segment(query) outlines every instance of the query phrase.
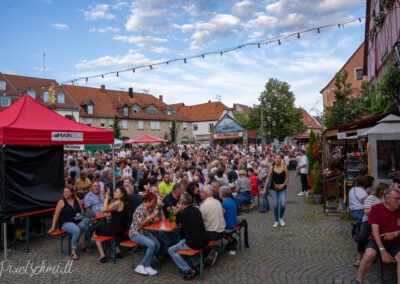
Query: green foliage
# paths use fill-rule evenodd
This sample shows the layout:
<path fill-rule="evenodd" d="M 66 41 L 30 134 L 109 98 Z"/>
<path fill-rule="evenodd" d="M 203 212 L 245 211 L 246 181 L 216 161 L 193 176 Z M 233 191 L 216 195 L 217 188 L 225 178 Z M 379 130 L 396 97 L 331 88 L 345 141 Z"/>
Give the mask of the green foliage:
<path fill-rule="evenodd" d="M 308 176 L 312 175 L 311 174 L 311 171 L 314 165 L 317 160 L 315 156 L 311 154 L 312 145 L 314 145 L 314 142 L 317 141 L 317 136 L 313 131 L 310 133 L 309 140 L 309 145 L 307 149 L 306 150 L 306 155 L 308 159 Z"/>
<path fill-rule="evenodd" d="M 351 83 L 347 83 L 348 72 L 345 69 L 342 73 L 338 73 L 335 78 L 335 90 L 333 91 L 335 95 L 335 101 L 332 107 L 326 107 L 325 114 L 325 127 L 329 128 L 346 123 L 352 121 L 353 117 L 349 110 L 354 109 L 353 101 L 350 98 L 351 93 L 352 95 Z"/>
<path fill-rule="evenodd" d="M 176 123 L 177 122 L 173 121 L 172 121 L 170 129 L 169 127 L 170 132 L 169 136 L 170 140 L 168 141 L 173 142 L 177 143 L 176 138 Z"/>
<path fill-rule="evenodd" d="M 321 152 L 321 147 L 320 140 L 319 136 L 311 132 L 309 139 L 309 145 L 307 151 L 307 157 L 309 161 L 308 175 L 308 179 L 312 186 L 312 194 L 322 194 L 323 189 L 322 186 L 322 175 Z"/>
<path fill-rule="evenodd" d="M 113 125 L 114 137 L 118 139 L 121 138 L 122 134 L 122 127 L 120 126 L 119 119 L 117 115 L 114 116 Z"/>
<path fill-rule="evenodd" d="M 259 98 L 260 103 L 260 107 L 263 107 L 264 121 L 268 123 L 268 117 L 275 122 L 275 126 L 271 127 L 271 138 L 277 138 L 280 142 L 286 137 L 299 133 L 305 132 L 306 128 L 302 121 L 302 114 L 301 110 L 296 108 L 294 104 L 295 100 L 295 97 L 293 93 L 290 89 L 290 85 L 286 82 L 282 82 L 271 77 L 265 86 L 265 90 L 261 94 Z M 259 109 L 257 114 L 261 113 Z M 259 114 L 258 118 L 260 118 Z"/>

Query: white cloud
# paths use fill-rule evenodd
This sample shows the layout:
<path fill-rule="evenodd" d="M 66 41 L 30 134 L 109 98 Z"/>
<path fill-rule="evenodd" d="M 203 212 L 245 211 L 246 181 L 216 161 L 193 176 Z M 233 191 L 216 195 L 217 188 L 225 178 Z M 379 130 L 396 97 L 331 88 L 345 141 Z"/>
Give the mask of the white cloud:
<path fill-rule="evenodd" d="M 69 26 L 65 24 L 59 23 L 50 23 L 50 25 L 51 27 L 56 29 L 59 30 L 69 30 Z"/>
<path fill-rule="evenodd" d="M 241 23 L 240 19 L 234 16 L 227 14 L 217 14 L 208 22 L 204 23 L 200 22 L 195 24 L 196 30 L 192 37 L 193 40 L 191 48 L 193 50 L 197 50 L 198 46 L 213 40 L 217 37 L 220 39 L 238 34 L 242 29 Z"/>
<path fill-rule="evenodd" d="M 88 11 L 84 11 L 85 19 L 88 20 L 95 20 L 106 19 L 108 20 L 115 19 L 115 15 L 112 15 L 114 14 L 108 12 L 110 6 L 106 4 L 99 4 L 94 7 L 93 6 L 89 6 L 89 10 Z"/>
<path fill-rule="evenodd" d="M 116 40 L 132 44 L 134 44 L 148 51 L 159 53 L 165 53 L 169 51 L 169 49 L 167 48 L 154 46 L 154 44 L 159 43 L 163 43 L 167 42 L 167 39 L 148 36 L 122 36 L 118 35 L 120 36 L 114 36 L 113 39 Z"/>
<path fill-rule="evenodd" d="M 238 17 L 242 19 L 253 17 L 257 9 L 257 7 L 255 3 L 251 1 L 247 0 L 244 0 L 244 1 L 236 3 L 232 8 L 232 13 Z"/>
<path fill-rule="evenodd" d="M 133 67 L 148 64 L 149 60 L 142 54 L 138 53 L 133 50 L 129 50 L 126 55 L 118 56 L 104 56 L 96 59 L 90 60 L 83 60 L 79 63 L 74 66 L 78 69 L 88 68 L 105 67 L 117 68 L 120 67 Z"/>
<path fill-rule="evenodd" d="M 119 28 L 113 27 L 106 27 L 104 28 L 93 28 L 89 29 L 89 32 L 107 33 L 109 32 L 113 33 L 117 33 L 121 30 Z"/>
<path fill-rule="evenodd" d="M 123 1 L 121 1 L 117 2 L 114 6 L 113 4 L 112 9 L 116 10 L 120 10 L 124 8 L 129 6 L 127 2 Z"/>

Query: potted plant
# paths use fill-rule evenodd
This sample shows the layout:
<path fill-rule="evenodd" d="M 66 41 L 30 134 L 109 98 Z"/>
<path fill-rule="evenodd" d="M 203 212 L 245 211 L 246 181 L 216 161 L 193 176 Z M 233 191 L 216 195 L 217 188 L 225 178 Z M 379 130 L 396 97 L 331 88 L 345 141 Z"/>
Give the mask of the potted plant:
<path fill-rule="evenodd" d="M 311 170 L 312 176 L 312 180 L 311 189 L 312 199 L 314 203 L 318 203 L 319 204 L 323 203 L 323 193 L 322 174 L 322 167 L 318 160 L 314 165 L 312 171 Z"/>
<path fill-rule="evenodd" d="M 309 161 L 309 171 L 308 176 L 311 187 L 311 192 L 312 200 L 316 203 L 322 203 L 323 201 L 322 173 L 322 166 L 320 161 L 321 159 L 321 149 L 318 135 L 311 133 L 310 137 L 309 146 L 307 150 Z"/>

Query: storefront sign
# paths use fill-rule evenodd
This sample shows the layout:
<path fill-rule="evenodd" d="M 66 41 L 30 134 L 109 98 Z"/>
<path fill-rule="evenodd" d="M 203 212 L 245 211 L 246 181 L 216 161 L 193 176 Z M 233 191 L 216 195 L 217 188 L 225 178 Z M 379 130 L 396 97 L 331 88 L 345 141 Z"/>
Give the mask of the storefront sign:
<path fill-rule="evenodd" d="M 83 141 L 83 133 L 71 132 L 52 132 L 51 136 L 51 140 L 54 141 Z"/>
<path fill-rule="evenodd" d="M 243 133 L 241 132 L 227 132 L 223 133 L 223 132 L 221 133 L 214 133 L 214 139 L 228 139 L 237 138 L 241 138 L 243 137 Z"/>

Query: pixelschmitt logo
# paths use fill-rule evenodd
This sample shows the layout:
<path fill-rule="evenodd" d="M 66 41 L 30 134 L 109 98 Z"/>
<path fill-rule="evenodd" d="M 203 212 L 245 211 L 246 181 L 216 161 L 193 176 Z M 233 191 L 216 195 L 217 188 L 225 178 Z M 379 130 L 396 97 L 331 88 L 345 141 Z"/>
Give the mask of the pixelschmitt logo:
<path fill-rule="evenodd" d="M 68 274 L 72 273 L 73 260 L 68 260 L 67 262 L 63 262 L 56 264 L 51 264 L 44 260 L 40 264 L 36 264 L 29 259 L 26 264 L 18 265 L 13 264 L 10 260 L 4 260 L 0 262 L 0 279 L 7 274 L 15 276 L 22 276 L 26 275 L 30 277 L 43 274 L 61 275 Z"/>

